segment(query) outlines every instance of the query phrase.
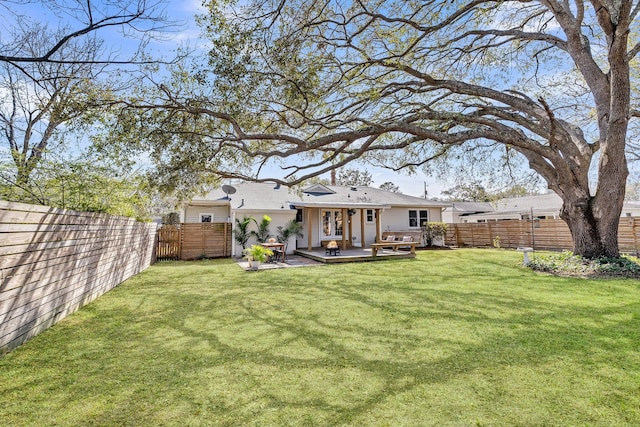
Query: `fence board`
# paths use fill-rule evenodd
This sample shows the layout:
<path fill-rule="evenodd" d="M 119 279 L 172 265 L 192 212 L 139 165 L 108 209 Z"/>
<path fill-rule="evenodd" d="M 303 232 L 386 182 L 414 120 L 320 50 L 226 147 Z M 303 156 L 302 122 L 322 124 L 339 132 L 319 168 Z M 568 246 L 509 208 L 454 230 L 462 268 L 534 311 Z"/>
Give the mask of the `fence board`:
<path fill-rule="evenodd" d="M 483 223 L 470 223 L 448 224 L 444 243 L 449 246 L 494 247 L 498 241 L 501 248 L 515 248 L 525 246 L 548 250 L 570 250 L 573 246 L 570 230 L 564 221 L 551 219 L 530 221 L 508 220 Z M 640 218 L 621 218 L 618 235 L 620 251 L 638 253 L 640 249 Z"/>
<path fill-rule="evenodd" d="M 155 224 L 137 222 L 132 219 L 101 214 L 77 212 L 19 203 L 0 201 L 0 354 L 13 348 L 147 267 L 152 263 L 156 229 Z"/>

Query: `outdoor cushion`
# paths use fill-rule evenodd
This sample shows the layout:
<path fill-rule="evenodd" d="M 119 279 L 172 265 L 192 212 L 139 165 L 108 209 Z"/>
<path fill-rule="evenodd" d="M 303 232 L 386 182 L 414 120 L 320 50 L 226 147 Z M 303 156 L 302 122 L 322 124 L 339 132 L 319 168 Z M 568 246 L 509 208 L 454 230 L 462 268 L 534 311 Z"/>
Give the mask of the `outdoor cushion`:
<path fill-rule="evenodd" d="M 396 240 L 394 235 L 389 235 L 386 237 L 386 241 L 394 241 Z"/>
<path fill-rule="evenodd" d="M 413 237 L 411 236 L 403 236 L 402 241 L 405 242 L 411 242 L 413 241 Z"/>

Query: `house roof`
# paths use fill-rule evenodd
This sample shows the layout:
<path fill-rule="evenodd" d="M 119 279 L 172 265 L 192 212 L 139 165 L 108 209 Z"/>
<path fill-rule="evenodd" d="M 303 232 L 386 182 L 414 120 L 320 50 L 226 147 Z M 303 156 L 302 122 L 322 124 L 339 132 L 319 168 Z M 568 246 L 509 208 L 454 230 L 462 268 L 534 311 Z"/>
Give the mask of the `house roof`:
<path fill-rule="evenodd" d="M 314 206 L 359 207 L 372 207 L 387 208 L 392 206 L 399 207 L 438 207 L 442 208 L 451 205 L 447 202 L 435 201 L 374 188 L 362 186 L 315 186 L 303 189 L 302 201 L 298 203 L 302 206 Z M 318 190 L 325 188 L 324 192 Z"/>
<path fill-rule="evenodd" d="M 278 186 L 273 183 L 240 183 L 229 186 L 236 190 L 233 194 L 225 194 L 222 188 L 216 188 L 204 196 L 194 197 L 189 204 L 199 206 L 228 205 L 234 210 L 263 211 L 271 211 L 289 209 L 288 200 L 301 200 L 294 190 L 284 186 Z"/>
<path fill-rule="evenodd" d="M 490 202 L 452 202 L 450 207 L 446 208 L 445 210 L 461 214 L 465 214 L 487 212 L 492 212 L 494 209 Z"/>
<path fill-rule="evenodd" d="M 469 218 L 503 218 L 507 217 L 514 218 L 518 218 L 523 214 L 529 214 L 532 210 L 535 215 L 544 216 L 558 215 L 562 206 L 562 199 L 557 194 L 552 192 L 547 194 L 519 197 L 501 199 L 492 203 L 492 209 L 482 212 L 466 212 Z M 636 201 L 625 201 L 623 209 L 629 210 L 640 209 L 640 203 Z M 458 209 L 458 205 L 463 203 L 455 202 L 454 207 Z"/>
<path fill-rule="evenodd" d="M 334 186 L 315 184 L 300 191 L 270 183 L 260 183 L 245 182 L 232 185 L 236 192 L 227 196 L 221 188 L 216 189 L 204 196 L 193 198 L 190 204 L 198 206 L 230 205 L 233 210 L 271 211 L 301 207 L 366 208 L 373 209 L 377 208 L 384 209 L 392 207 L 433 207 L 440 208 L 452 205 L 447 202 L 434 201 L 369 187 L 357 186 Z"/>
<path fill-rule="evenodd" d="M 534 212 L 539 211 L 559 211 L 562 205 L 562 199 L 555 193 L 551 192 L 546 194 L 520 197 L 506 198 L 498 200 L 493 203 L 495 211 L 508 212 L 528 212 L 533 209 Z"/>

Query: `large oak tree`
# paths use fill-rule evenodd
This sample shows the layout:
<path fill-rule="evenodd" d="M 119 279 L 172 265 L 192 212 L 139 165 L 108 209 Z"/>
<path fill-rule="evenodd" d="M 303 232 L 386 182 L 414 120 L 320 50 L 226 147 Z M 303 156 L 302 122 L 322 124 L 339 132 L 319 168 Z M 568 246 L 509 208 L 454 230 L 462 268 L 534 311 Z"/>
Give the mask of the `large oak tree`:
<path fill-rule="evenodd" d="M 278 162 L 292 169 L 284 182 L 292 184 L 366 156 L 375 156 L 394 168 L 422 166 L 464 150 L 495 150 L 511 160 L 527 162 L 563 200 L 561 215 L 571 229 L 575 252 L 587 257 L 619 255 L 617 231 L 628 172 L 627 158 L 629 122 L 632 116 L 632 68 L 640 48 L 634 39 L 640 2 L 623 0 L 520 0 L 477 0 L 469 1 L 429 0 L 289 1 L 258 0 L 231 5 L 209 2 L 209 13 L 200 20 L 213 39 L 208 62 L 192 73 L 182 71 L 172 85 L 158 85 L 158 92 L 138 119 L 146 126 L 143 136 L 153 143 L 154 157 L 174 172 L 176 166 L 196 164 L 223 177 L 272 179 L 255 175 L 256 165 Z"/>

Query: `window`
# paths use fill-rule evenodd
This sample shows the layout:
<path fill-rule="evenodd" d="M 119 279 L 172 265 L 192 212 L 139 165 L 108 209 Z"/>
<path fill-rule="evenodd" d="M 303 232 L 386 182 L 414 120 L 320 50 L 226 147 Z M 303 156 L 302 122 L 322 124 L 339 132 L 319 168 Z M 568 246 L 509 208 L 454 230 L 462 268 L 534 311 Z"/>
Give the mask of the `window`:
<path fill-rule="evenodd" d="M 213 222 L 214 215 L 211 213 L 201 213 L 200 216 L 200 222 L 203 223 L 209 223 Z"/>
<path fill-rule="evenodd" d="M 428 210 L 409 210 L 409 228 L 416 228 L 421 227 L 425 223 L 429 221 L 428 216 Z"/>
<path fill-rule="evenodd" d="M 366 222 L 370 223 L 375 221 L 375 213 L 373 209 L 367 209 L 366 212 Z"/>
<path fill-rule="evenodd" d="M 301 208 L 297 208 L 296 211 L 296 222 L 300 223 L 304 222 L 303 219 L 303 209 Z"/>

